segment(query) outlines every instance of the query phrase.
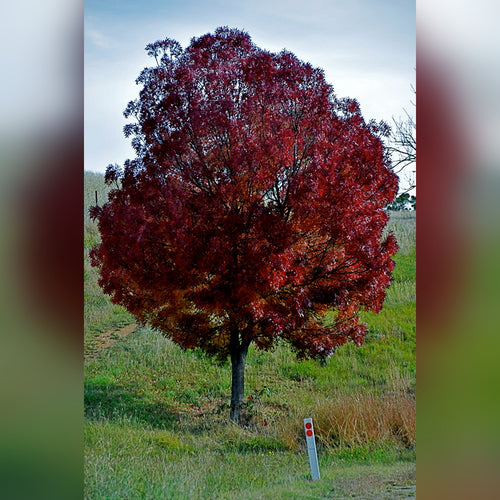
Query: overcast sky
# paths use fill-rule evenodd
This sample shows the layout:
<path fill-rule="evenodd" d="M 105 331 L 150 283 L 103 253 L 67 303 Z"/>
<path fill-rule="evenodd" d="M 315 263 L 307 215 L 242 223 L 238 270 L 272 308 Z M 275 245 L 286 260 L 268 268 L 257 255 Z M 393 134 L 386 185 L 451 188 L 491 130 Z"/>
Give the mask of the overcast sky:
<path fill-rule="evenodd" d="M 415 2 L 410 0 L 213 0 L 103 0 L 85 0 L 85 169 L 103 172 L 109 163 L 122 165 L 125 159 L 134 157 L 134 153 L 122 130 L 127 121 L 122 114 L 129 100 L 137 98 L 140 88 L 134 82 L 143 68 L 153 63 L 144 50 L 146 44 L 167 37 L 175 39 L 185 48 L 191 39 L 213 31 L 220 25 L 247 31 L 255 44 L 274 53 L 286 48 L 303 60 L 323 69 L 337 96 L 358 99 L 364 118 L 390 121 L 404 115 L 404 110 L 414 114 L 412 86 L 415 81 Z"/>

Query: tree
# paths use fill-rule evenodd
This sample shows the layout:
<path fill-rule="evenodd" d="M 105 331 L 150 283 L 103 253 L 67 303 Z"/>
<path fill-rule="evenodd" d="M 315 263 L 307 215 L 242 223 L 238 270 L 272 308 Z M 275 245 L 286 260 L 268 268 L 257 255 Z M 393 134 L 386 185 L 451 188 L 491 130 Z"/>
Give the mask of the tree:
<path fill-rule="evenodd" d="M 405 211 L 416 210 L 416 196 L 411 195 L 407 192 L 403 192 L 402 194 L 398 195 L 394 201 L 387 206 L 388 210 L 401 211 Z"/>
<path fill-rule="evenodd" d="M 221 359 L 231 358 L 232 372 L 231 419 L 239 422 L 244 394 L 244 367 L 249 345 L 269 350 L 280 337 L 292 345 L 299 357 L 325 358 L 348 340 L 360 345 L 366 330 L 356 315 L 360 309 L 380 311 L 390 279 L 397 245 L 393 234 L 381 239 L 388 217 L 383 208 L 396 196 L 398 185 L 380 136 L 388 132 L 384 124 L 364 123 L 356 100 L 336 98 L 321 72 L 287 51 L 275 55 L 256 47 L 245 32 L 220 27 L 214 32 L 193 40 L 185 50 L 170 38 L 146 46 L 157 65 L 144 69 L 136 81 L 143 86 L 138 99 L 129 103 L 124 114 L 137 120 L 125 127 L 125 135 L 132 136 L 137 158 L 126 161 L 123 168 L 109 165 L 105 177 L 107 184 L 117 183 L 105 205 L 91 208 L 91 215 L 97 220 L 103 242 L 91 251 L 92 265 L 100 267 L 100 286 L 114 301 L 186 349 L 198 348 Z M 331 309 L 336 310 L 333 324 L 325 324 L 322 316 Z"/>
<path fill-rule="evenodd" d="M 393 170 L 398 174 L 416 163 L 417 150 L 416 145 L 416 121 L 405 109 L 406 119 L 397 119 L 393 118 L 394 126 L 390 136 L 390 144 L 388 149 L 393 158 Z M 406 192 L 410 191 L 416 187 L 414 176 L 409 176 L 409 186 L 406 190 Z M 412 87 L 413 94 L 416 95 L 416 89 Z"/>

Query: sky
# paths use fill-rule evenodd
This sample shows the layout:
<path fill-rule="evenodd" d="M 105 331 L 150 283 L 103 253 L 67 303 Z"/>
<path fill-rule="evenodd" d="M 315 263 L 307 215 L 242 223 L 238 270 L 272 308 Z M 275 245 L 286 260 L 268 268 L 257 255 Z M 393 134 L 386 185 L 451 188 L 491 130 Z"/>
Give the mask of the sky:
<path fill-rule="evenodd" d="M 134 158 L 134 152 L 123 133 L 123 127 L 127 122 L 122 113 L 130 100 L 137 98 L 140 88 L 134 82 L 143 68 L 154 64 L 143 49 L 147 44 L 166 37 L 176 39 L 185 49 L 191 39 L 213 31 L 221 25 L 246 31 L 257 46 L 274 53 L 287 49 L 303 60 L 323 69 L 328 83 L 332 85 L 337 96 L 358 99 L 365 120 L 383 120 L 389 123 L 405 116 L 405 111 L 415 115 L 413 87 L 415 83 L 416 21 L 415 2 L 410 0 L 274 0 L 144 0 L 140 2 L 125 0 L 86 0 L 84 6 L 85 74 L 84 79 L 85 113 L 85 170 L 104 172 L 108 164 L 123 164 L 126 158 Z"/>

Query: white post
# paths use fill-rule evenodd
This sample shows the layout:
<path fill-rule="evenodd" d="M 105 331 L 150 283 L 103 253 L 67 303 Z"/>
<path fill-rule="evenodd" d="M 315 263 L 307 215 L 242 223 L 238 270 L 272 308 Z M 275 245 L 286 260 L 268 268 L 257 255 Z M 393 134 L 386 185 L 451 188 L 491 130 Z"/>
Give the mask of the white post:
<path fill-rule="evenodd" d="M 317 456 L 313 423 L 312 422 L 312 418 L 304 418 L 304 428 L 306 436 L 306 440 L 308 453 L 312 480 L 319 480 L 320 476 Z"/>

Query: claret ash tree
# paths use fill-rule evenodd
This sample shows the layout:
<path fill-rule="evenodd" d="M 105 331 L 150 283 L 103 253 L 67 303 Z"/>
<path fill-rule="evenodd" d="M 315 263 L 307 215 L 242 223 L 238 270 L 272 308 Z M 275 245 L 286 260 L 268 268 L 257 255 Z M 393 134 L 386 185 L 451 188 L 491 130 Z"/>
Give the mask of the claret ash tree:
<path fill-rule="evenodd" d="M 138 99 L 129 103 L 124 114 L 133 121 L 125 127 L 125 136 L 130 136 L 137 155 L 121 168 L 109 165 L 104 180 L 115 187 L 106 204 L 91 208 L 91 214 L 98 222 L 102 243 L 91 251 L 92 264 L 100 269 L 100 285 L 112 300 L 186 349 L 198 348 L 221 359 L 231 358 L 232 372 L 231 419 L 239 423 L 244 394 L 244 364 L 251 343 L 260 349 L 271 349 L 279 338 L 289 343 L 300 357 L 325 358 L 349 340 L 360 346 L 366 330 L 356 315 L 361 310 L 380 312 L 391 277 L 397 245 L 393 234 L 382 237 L 388 218 L 384 208 L 395 196 L 399 185 L 380 137 L 388 134 L 385 124 L 365 123 L 356 100 L 336 98 L 322 71 L 302 61 L 287 50 L 275 55 L 256 46 L 246 32 L 222 28 L 193 40 L 186 50 L 169 38 L 146 46 L 156 65 L 143 70 L 136 82 L 142 86 Z M 322 317 L 332 309 L 335 319 L 326 325 Z"/>

